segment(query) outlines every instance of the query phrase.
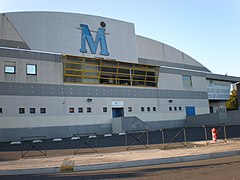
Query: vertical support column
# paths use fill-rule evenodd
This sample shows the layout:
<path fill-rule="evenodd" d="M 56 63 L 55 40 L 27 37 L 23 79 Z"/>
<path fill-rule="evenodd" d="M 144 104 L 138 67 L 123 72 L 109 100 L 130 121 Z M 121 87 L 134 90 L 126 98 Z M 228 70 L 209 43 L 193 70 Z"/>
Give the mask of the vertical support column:
<path fill-rule="evenodd" d="M 127 139 L 127 131 L 124 133 L 126 133 L 125 138 L 125 146 L 127 147 L 128 144 Z"/>
<path fill-rule="evenodd" d="M 184 137 L 185 147 L 187 147 L 186 136 L 186 134 L 185 127 L 183 128 L 184 132 Z"/>
<path fill-rule="evenodd" d="M 206 142 L 206 145 L 208 145 L 208 141 L 207 132 L 205 125 L 203 126 L 204 130 Z"/>
<path fill-rule="evenodd" d="M 165 147 L 165 142 L 164 133 L 163 129 L 160 129 L 162 134 L 162 139 L 163 147 Z"/>
<path fill-rule="evenodd" d="M 227 139 L 226 128 L 225 124 L 223 124 L 224 132 L 224 140 L 227 144 Z"/>

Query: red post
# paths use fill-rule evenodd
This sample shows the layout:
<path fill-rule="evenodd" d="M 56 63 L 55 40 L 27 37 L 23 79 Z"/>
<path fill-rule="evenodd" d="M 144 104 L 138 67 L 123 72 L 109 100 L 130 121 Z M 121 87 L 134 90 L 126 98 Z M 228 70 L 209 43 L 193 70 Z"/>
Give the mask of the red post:
<path fill-rule="evenodd" d="M 212 139 L 215 143 L 217 140 L 217 132 L 216 128 L 212 128 Z"/>

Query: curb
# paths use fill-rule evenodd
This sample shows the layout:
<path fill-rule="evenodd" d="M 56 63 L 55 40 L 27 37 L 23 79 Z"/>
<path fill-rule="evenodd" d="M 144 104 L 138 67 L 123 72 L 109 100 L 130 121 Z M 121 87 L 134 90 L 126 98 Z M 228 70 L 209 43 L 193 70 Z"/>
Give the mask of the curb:
<path fill-rule="evenodd" d="M 73 170 L 70 172 L 81 172 L 85 171 L 104 170 L 120 168 L 125 168 L 141 166 L 156 165 L 175 163 L 186 162 L 193 161 L 210 159 L 240 155 L 240 149 L 236 150 L 228 151 L 224 152 L 212 153 L 196 155 L 182 156 L 166 158 L 160 158 L 144 160 L 131 161 L 123 162 L 118 162 L 102 164 L 82 165 L 73 167 Z M 0 170 L 0 176 L 7 175 L 13 175 L 34 174 L 54 173 L 58 173 L 65 172 L 61 170 L 61 167 L 53 167 L 49 168 L 43 168 L 29 169 L 9 170 Z"/>
<path fill-rule="evenodd" d="M 231 151 L 216 153 L 202 154 L 198 155 L 182 156 L 166 158 L 161 158 L 145 160 L 132 161 L 124 162 L 120 162 L 103 164 L 83 165 L 74 167 L 74 171 L 79 172 L 85 171 L 102 170 L 112 169 L 121 168 L 135 167 L 140 166 L 155 165 L 166 164 L 184 162 L 193 161 L 202 160 L 225 157 L 237 155 L 240 155 L 240 150 L 235 150 Z"/>

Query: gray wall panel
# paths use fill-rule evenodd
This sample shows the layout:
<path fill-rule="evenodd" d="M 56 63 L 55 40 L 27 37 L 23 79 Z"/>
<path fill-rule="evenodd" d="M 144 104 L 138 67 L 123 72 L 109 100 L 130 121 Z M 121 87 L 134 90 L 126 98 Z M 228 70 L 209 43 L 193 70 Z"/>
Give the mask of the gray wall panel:
<path fill-rule="evenodd" d="M 165 129 L 172 128 L 178 128 L 185 127 L 186 125 L 186 121 L 185 119 L 183 120 L 174 120 L 160 121 L 156 121 L 146 122 L 149 126 L 153 127 L 153 130 Z"/>
<path fill-rule="evenodd" d="M 29 51 L 29 48 L 25 42 L 17 41 L 10 40 L 0 39 L 0 47 L 9 47 L 13 48 L 28 49 Z"/>
<path fill-rule="evenodd" d="M 48 138 L 59 138 L 70 137 L 74 134 L 92 133 L 103 134 L 107 133 L 111 133 L 112 129 L 112 128 L 111 124 L 94 124 L 96 125 L 91 125 L 71 126 L 60 126 L 48 127 L 28 128 L 18 128 L 4 129 L 0 129 L 0 142 L 9 141 L 15 141 L 20 140 L 21 137 L 38 136 L 45 136 Z"/>
<path fill-rule="evenodd" d="M 215 125 L 219 124 L 234 125 L 240 125 L 240 121 L 239 116 L 240 118 L 240 111 L 238 110 L 234 110 L 236 111 L 230 111 L 222 112 L 207 114 L 192 116 L 187 116 L 186 119 L 186 123 L 188 127 L 200 127 L 204 125 Z"/>
<path fill-rule="evenodd" d="M 37 52 L 25 50 L 11 49 L 5 48 L 1 48 L 0 46 L 0 56 L 2 57 L 6 57 L 22 59 L 30 59 L 44 61 L 62 62 L 62 58 L 61 55 L 55 54 L 45 53 L 41 52 Z"/>
<path fill-rule="evenodd" d="M 190 71 L 189 70 L 177 69 L 164 67 L 160 67 L 160 73 L 176 74 L 183 75 L 195 76 L 200 77 L 206 77 L 206 73 L 202 72 Z"/>
<path fill-rule="evenodd" d="M 25 83 L 8 83 L 0 82 L 0 95 L 5 95 L 28 96 L 55 96 L 60 97 L 58 96 L 75 97 L 101 97 L 134 98 L 164 98 L 187 99 L 208 99 L 207 92 L 201 91 L 187 91 L 171 90 L 151 89 L 129 88 L 107 87 L 90 86 L 64 85 L 39 84 Z"/>
<path fill-rule="evenodd" d="M 148 64 L 156 65 L 161 66 L 166 66 L 178 68 L 188 69 L 193 70 L 202 71 L 211 72 L 205 67 L 195 66 L 191 65 L 176 63 L 164 61 L 149 59 L 140 58 L 138 59 L 139 63 Z"/>

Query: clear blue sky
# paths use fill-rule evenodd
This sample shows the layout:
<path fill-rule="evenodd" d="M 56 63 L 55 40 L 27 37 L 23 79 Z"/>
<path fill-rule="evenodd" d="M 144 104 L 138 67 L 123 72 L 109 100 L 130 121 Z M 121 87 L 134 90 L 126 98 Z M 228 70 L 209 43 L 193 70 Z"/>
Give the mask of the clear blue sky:
<path fill-rule="evenodd" d="M 231 75 L 240 77 L 240 0 L 153 0 L 0 0 L 0 13 L 16 11 L 59 11 L 81 13 L 102 16 L 134 23 L 136 34 L 157 40 L 172 46 L 188 54 L 211 70 L 214 73 Z"/>

